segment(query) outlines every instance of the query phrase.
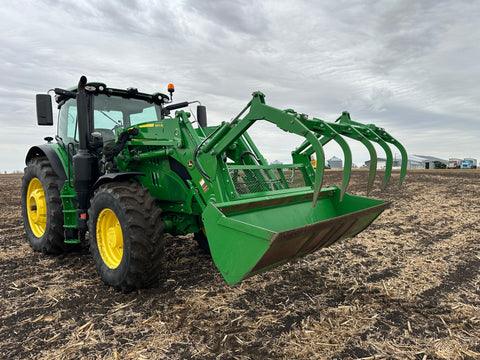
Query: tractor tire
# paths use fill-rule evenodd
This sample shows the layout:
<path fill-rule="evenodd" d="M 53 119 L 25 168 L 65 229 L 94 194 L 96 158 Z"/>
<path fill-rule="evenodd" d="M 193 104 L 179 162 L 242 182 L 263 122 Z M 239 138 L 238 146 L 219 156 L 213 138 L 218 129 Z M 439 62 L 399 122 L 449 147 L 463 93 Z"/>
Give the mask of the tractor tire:
<path fill-rule="evenodd" d="M 105 184 L 97 189 L 91 201 L 88 222 L 90 249 L 97 271 L 105 283 L 120 291 L 127 292 L 132 290 L 156 285 L 161 268 L 164 245 L 163 233 L 165 225 L 161 218 L 161 209 L 156 206 L 155 200 L 149 193 L 147 189 L 142 187 L 139 183 L 120 182 Z"/>
<path fill-rule="evenodd" d="M 51 165 L 46 157 L 38 157 L 29 161 L 24 171 L 24 175 L 22 179 L 21 196 L 21 201 L 22 215 L 24 226 L 28 241 L 33 249 L 48 254 L 56 254 L 64 252 L 67 248 L 64 242 L 64 221 L 60 191 L 56 182 L 58 178 Z"/>

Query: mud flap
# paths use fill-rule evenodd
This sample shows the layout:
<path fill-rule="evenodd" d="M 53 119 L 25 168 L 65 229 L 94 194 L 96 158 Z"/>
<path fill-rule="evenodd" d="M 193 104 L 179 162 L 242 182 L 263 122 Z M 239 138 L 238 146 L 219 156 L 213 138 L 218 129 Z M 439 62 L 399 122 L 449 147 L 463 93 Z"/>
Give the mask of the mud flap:
<path fill-rule="evenodd" d="M 354 236 L 363 230 L 391 204 L 391 202 L 346 194 L 340 203 L 341 190 L 336 187 L 322 190 L 315 208 L 312 207 L 312 194 L 283 196 L 278 198 L 246 200 L 218 204 L 210 203 L 203 212 L 203 220 L 213 260 L 228 284 L 232 285 L 250 276 L 261 273 L 296 258 L 304 256 L 334 243 L 339 240 Z"/>

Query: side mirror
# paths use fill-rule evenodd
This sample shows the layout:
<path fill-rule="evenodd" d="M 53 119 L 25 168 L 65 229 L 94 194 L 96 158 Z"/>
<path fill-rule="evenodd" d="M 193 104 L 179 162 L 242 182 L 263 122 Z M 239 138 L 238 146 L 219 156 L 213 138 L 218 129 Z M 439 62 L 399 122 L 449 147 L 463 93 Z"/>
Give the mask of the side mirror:
<path fill-rule="evenodd" d="M 200 105 L 198 106 L 197 107 L 197 120 L 199 127 L 205 127 L 207 126 L 207 122 L 206 107 L 201 105 Z"/>
<path fill-rule="evenodd" d="M 43 126 L 49 126 L 53 125 L 53 118 L 51 98 L 50 94 L 37 94 L 36 97 L 37 124 Z"/>

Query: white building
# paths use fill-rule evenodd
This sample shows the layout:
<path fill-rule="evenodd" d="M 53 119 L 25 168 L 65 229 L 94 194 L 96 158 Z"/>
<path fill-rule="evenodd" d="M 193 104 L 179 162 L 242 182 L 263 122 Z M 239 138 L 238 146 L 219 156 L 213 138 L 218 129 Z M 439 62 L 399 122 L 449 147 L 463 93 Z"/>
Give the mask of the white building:
<path fill-rule="evenodd" d="M 424 160 L 422 157 L 415 155 L 410 155 L 409 157 L 408 155 L 407 169 L 425 169 L 425 165 Z"/>
<path fill-rule="evenodd" d="M 433 169 L 439 166 L 441 167 L 444 166 L 446 167 L 448 162 L 446 160 L 430 156 L 418 155 L 409 155 L 407 163 L 407 169 Z M 386 159 L 378 157 L 377 160 L 377 169 L 384 169 L 386 166 Z M 393 168 L 397 168 L 401 167 L 401 159 L 393 159 Z M 370 167 L 370 160 L 365 162 L 364 167 Z"/>
<path fill-rule="evenodd" d="M 409 166 L 412 159 L 412 164 L 411 162 L 412 167 L 408 167 L 408 165 L 407 164 L 407 169 L 432 169 L 444 167 L 446 168 L 448 164 L 448 161 L 444 159 L 437 158 L 437 157 L 421 155 L 412 155 L 408 157 L 409 161 Z M 419 160 L 422 165 L 419 168 Z"/>

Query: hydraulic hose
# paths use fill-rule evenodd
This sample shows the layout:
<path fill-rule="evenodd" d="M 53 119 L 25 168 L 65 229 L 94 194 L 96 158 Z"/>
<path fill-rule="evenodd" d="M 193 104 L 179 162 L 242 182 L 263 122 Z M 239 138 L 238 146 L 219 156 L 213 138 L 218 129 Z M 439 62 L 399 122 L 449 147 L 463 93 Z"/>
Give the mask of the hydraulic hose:
<path fill-rule="evenodd" d="M 198 152 L 199 152 L 201 147 L 205 144 L 205 142 L 209 139 L 217 132 L 218 132 L 221 127 L 222 126 L 219 126 L 209 135 L 200 143 L 194 151 L 194 155 L 193 158 L 195 165 L 200 173 L 204 178 L 206 180 L 211 183 L 212 181 L 208 174 L 207 175 L 199 165 L 197 161 Z"/>
<path fill-rule="evenodd" d="M 106 161 L 112 161 L 114 158 L 116 156 L 123 150 L 126 145 L 126 144 L 131 137 L 139 134 L 139 130 L 136 128 L 132 128 L 120 134 L 118 140 L 115 144 L 113 148 L 105 150 L 104 151 L 103 153 Z"/>

